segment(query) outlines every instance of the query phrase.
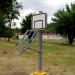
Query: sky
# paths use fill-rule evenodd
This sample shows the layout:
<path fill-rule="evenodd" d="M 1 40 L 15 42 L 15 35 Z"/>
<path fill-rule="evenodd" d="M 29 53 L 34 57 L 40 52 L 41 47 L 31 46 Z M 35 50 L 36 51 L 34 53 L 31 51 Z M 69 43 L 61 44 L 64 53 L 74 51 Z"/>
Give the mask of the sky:
<path fill-rule="evenodd" d="M 22 3 L 23 7 L 23 8 L 20 12 L 21 17 L 20 15 L 19 20 L 15 20 L 16 23 L 18 27 L 20 27 L 20 23 L 25 16 L 31 13 L 38 13 L 40 11 L 44 11 L 42 12 L 47 13 L 48 18 L 47 16 L 47 22 L 50 23 L 51 22 L 51 18 L 56 11 L 61 8 L 64 8 L 67 3 L 68 5 L 74 2 L 75 2 L 75 0 L 17 0 L 17 1 Z"/>

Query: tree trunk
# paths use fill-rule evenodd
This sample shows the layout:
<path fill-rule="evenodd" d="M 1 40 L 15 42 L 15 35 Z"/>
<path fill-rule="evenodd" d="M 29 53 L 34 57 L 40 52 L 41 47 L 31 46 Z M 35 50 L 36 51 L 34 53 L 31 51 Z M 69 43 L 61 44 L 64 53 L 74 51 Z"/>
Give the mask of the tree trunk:
<path fill-rule="evenodd" d="M 68 40 L 70 45 L 72 45 L 74 41 L 74 39 L 72 35 L 68 35 Z"/>

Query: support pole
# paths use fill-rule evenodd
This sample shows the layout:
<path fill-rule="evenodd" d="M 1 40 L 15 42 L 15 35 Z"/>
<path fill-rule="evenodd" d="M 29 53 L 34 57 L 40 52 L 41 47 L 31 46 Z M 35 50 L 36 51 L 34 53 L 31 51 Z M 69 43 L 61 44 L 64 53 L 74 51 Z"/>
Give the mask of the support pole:
<path fill-rule="evenodd" d="M 41 30 L 38 30 L 38 71 L 41 72 L 42 70 L 42 34 Z"/>
<path fill-rule="evenodd" d="M 38 30 L 38 71 L 33 73 L 32 75 L 47 75 L 46 72 L 42 71 L 42 31 L 40 30 Z"/>

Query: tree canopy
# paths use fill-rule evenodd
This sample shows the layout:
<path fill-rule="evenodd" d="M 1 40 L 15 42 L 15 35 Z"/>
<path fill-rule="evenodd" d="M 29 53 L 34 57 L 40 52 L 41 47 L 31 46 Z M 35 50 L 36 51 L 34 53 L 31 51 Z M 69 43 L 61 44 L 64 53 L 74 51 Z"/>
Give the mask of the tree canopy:
<path fill-rule="evenodd" d="M 21 30 L 22 34 L 23 32 L 24 34 L 27 29 L 31 29 L 31 20 L 32 14 L 28 14 L 28 15 L 24 17 L 21 23 L 22 28 Z"/>
<path fill-rule="evenodd" d="M 0 10 L 3 15 L 4 19 L 5 17 L 5 21 L 7 24 L 8 22 L 11 28 L 11 23 L 13 19 L 18 19 L 18 16 L 20 16 L 19 10 L 22 9 L 22 5 L 18 2 L 16 1 L 18 0 L 1 0 L 0 3 Z"/>
<path fill-rule="evenodd" d="M 55 27 L 52 23 L 48 23 L 50 24 L 47 24 L 47 28 L 45 30 L 46 33 L 55 33 Z"/>
<path fill-rule="evenodd" d="M 17 2 L 17 0 L 0 0 L 0 24 L 1 26 L 0 26 L 0 33 L 2 33 L 2 35 L 6 35 L 7 37 L 10 37 L 9 34 L 12 35 L 11 31 L 12 32 L 12 29 L 11 28 L 12 25 L 11 24 L 12 24 L 12 22 L 14 19 L 18 19 L 18 16 L 20 16 L 20 12 L 19 11 L 20 9 L 22 9 L 22 6 L 21 3 Z M 7 36 L 6 34 L 8 34 Z M 3 30 L 3 33 L 2 33 Z M 6 28 L 4 29 L 4 28 Z M 6 33 L 6 34 L 5 33 Z M 1 36 L 1 35 L 0 35 Z"/>
<path fill-rule="evenodd" d="M 75 36 L 75 4 L 71 3 L 71 5 L 65 5 L 67 6 L 63 9 L 59 9 L 54 15 L 54 18 L 52 18 L 53 24 L 54 25 L 55 25 L 56 32 L 62 35 L 63 36 L 67 37 L 70 45 L 71 44 L 72 44 L 74 40 Z"/>

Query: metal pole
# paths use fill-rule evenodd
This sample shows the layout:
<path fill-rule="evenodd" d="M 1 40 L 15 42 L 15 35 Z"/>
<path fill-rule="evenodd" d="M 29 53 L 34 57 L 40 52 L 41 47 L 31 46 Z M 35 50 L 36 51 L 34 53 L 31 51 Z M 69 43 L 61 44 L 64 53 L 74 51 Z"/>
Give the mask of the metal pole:
<path fill-rule="evenodd" d="M 38 70 L 41 71 L 42 71 L 42 34 L 41 30 L 38 30 Z"/>

